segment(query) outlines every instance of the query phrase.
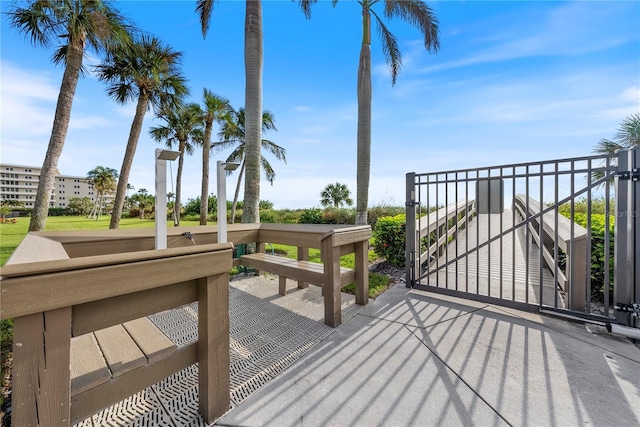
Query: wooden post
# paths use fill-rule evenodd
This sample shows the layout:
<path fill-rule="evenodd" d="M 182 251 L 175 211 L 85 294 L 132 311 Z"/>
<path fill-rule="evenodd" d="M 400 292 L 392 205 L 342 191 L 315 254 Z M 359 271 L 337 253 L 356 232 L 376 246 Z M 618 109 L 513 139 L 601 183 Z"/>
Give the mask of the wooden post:
<path fill-rule="evenodd" d="M 368 241 L 362 241 L 354 243 L 355 255 L 356 283 L 355 282 L 356 303 L 360 305 L 366 305 L 368 302 L 368 285 L 369 281 L 368 256 Z"/>
<path fill-rule="evenodd" d="M 299 260 L 308 261 L 309 259 L 309 252 L 308 248 L 298 247 L 297 250 L 297 259 Z M 309 283 L 307 282 L 302 281 L 298 281 L 298 288 L 300 289 L 304 289 L 309 287 Z"/>
<path fill-rule="evenodd" d="M 13 425 L 20 426 L 54 425 L 59 426 L 70 426 L 70 368 L 71 308 L 67 307 L 40 313 L 14 318 L 14 354 L 12 396 L 13 407 L 12 416 Z"/>
<path fill-rule="evenodd" d="M 322 257 L 324 265 L 325 281 L 323 285 L 323 290 L 325 314 L 325 324 L 332 327 L 336 327 L 341 324 L 341 294 L 340 257 L 340 249 L 333 247 L 333 234 L 325 238 L 322 242 Z"/>
<path fill-rule="evenodd" d="M 199 279 L 198 294 L 198 357 L 199 379 L 199 412 L 209 424 L 217 418 L 224 414 L 230 408 L 230 386 L 229 321 L 229 300 L 228 273 Z"/>

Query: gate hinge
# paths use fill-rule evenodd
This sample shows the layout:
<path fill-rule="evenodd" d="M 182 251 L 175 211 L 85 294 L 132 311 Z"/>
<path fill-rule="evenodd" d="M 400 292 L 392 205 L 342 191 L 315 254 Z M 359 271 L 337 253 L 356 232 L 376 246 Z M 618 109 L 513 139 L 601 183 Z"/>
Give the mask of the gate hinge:
<path fill-rule="evenodd" d="M 407 201 L 405 204 L 405 206 L 415 206 L 419 205 L 419 202 L 413 201 Z"/>
<path fill-rule="evenodd" d="M 617 171 L 615 175 L 620 179 L 618 180 L 629 180 L 636 181 L 640 180 L 640 169 L 638 168 L 634 168 L 630 171 Z"/>

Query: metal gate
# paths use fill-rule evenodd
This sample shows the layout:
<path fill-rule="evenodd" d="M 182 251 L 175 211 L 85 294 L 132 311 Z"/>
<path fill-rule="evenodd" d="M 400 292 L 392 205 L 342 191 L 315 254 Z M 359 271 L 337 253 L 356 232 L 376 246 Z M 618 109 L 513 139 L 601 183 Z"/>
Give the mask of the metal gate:
<path fill-rule="evenodd" d="M 557 315 L 640 328 L 640 241 L 638 237 L 640 198 L 640 147 L 618 151 L 615 155 L 602 155 L 430 173 L 408 173 L 406 177 L 406 286 L 530 310 L 551 312 Z"/>

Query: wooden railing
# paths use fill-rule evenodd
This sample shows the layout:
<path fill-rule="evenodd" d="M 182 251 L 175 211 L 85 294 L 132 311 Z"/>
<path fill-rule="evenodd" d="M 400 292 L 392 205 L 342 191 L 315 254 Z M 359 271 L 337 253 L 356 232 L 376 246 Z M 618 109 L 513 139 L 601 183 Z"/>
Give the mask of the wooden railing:
<path fill-rule="evenodd" d="M 555 277 L 557 283 L 567 294 L 568 309 L 584 312 L 586 307 L 586 289 L 587 273 L 590 261 L 587 251 L 588 239 L 588 233 L 586 229 L 562 215 L 555 209 L 544 208 L 537 200 L 518 194 L 514 200 L 514 207 L 520 215 L 527 223 L 532 237 L 542 252 L 545 263 Z M 554 249 L 556 244 L 566 255 L 566 266 L 565 271 L 557 267 L 559 259 L 554 258 L 554 253 L 560 253 Z M 540 221 L 542 217 L 542 236 L 540 236 Z"/>
<path fill-rule="evenodd" d="M 458 230 L 463 228 L 467 222 L 471 220 L 475 212 L 473 199 L 450 204 L 416 220 L 416 231 L 417 235 L 416 239 L 421 238 L 428 238 L 433 232 L 436 240 L 429 244 L 425 251 L 420 251 L 419 262 L 419 266 L 423 265 L 433 256 L 438 256 L 441 252 L 443 247 L 447 245 L 450 239 L 456 237 Z M 417 240 L 415 248 L 421 248 L 421 244 Z"/>
<path fill-rule="evenodd" d="M 29 234 L 4 268 L 0 279 L 1 319 L 14 318 L 13 376 L 12 385 L 13 425 L 65 426 L 75 422 L 129 396 L 197 362 L 199 373 L 199 412 L 210 423 L 229 409 L 230 399 L 229 346 L 229 304 L 228 273 L 232 266 L 232 244 L 213 244 L 174 248 L 163 250 L 113 253 L 96 255 L 87 250 L 87 257 L 77 258 L 70 257 L 63 242 L 84 241 L 85 248 L 93 247 L 95 252 L 104 252 L 103 244 L 87 244 L 87 235 L 82 238 L 69 233 L 54 241 L 49 233 Z M 198 300 L 198 341 L 177 350 L 168 356 L 113 378 L 94 387 L 72 395 L 70 383 L 71 339 L 75 337 L 189 303 Z"/>

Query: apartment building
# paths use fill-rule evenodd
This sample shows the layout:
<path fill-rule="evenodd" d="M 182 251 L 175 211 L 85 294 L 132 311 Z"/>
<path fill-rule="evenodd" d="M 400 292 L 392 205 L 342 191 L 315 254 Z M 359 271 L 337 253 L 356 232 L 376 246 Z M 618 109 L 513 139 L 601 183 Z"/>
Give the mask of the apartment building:
<path fill-rule="evenodd" d="M 40 167 L 6 164 L 0 164 L 0 201 L 12 199 L 22 202 L 26 208 L 33 208 L 38 188 L 41 169 Z M 55 182 L 50 201 L 50 207 L 58 207 L 62 208 L 67 207 L 70 199 L 75 197 L 79 198 L 88 197 L 93 203 L 97 197 L 97 193 L 85 177 L 61 175 L 59 171 L 56 175 Z M 108 203 L 114 199 L 115 195 L 105 195 L 105 201 L 103 205 Z"/>

